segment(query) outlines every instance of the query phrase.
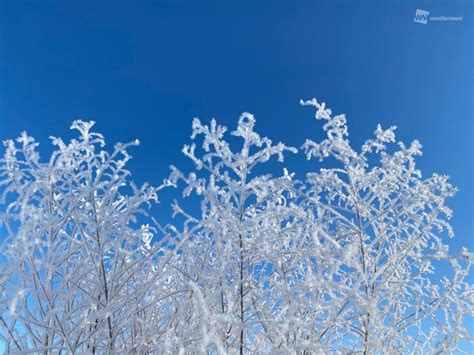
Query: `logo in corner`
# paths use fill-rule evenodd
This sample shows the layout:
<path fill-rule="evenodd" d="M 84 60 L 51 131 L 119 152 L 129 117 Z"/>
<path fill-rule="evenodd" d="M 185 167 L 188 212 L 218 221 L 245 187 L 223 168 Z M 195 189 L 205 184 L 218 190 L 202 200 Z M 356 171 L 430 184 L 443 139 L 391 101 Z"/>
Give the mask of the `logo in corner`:
<path fill-rule="evenodd" d="M 416 13 L 415 15 L 414 22 L 422 24 L 427 24 L 428 22 L 429 11 L 418 9 L 416 9 Z"/>

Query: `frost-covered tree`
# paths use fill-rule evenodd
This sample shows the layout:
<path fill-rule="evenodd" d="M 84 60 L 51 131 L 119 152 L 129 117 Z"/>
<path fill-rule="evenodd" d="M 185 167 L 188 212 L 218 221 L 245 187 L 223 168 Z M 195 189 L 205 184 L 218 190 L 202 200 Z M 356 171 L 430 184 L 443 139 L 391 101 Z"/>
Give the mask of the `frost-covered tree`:
<path fill-rule="evenodd" d="M 145 184 L 139 188 L 129 182 L 129 173 L 124 167 L 130 157 L 127 152 L 128 147 L 139 143 L 117 144 L 111 154 L 103 150 L 105 142 L 102 136 L 91 131 L 94 122 L 74 121 L 72 128 L 79 131 L 79 137 L 66 144 L 60 139 L 51 137 L 56 148 L 47 162 L 42 162 L 36 149 L 38 144 L 24 132 L 16 143 L 11 140 L 5 141 L 6 151 L 1 163 L 4 209 L 2 215 L 4 230 L 1 252 L 4 257 L 0 273 L 0 341 L 4 341 L 7 352 L 76 352 L 99 353 L 144 351 L 154 342 L 158 313 L 156 284 L 159 277 L 156 247 L 150 244 L 153 230 L 146 225 L 139 225 L 140 216 L 146 213 L 146 205 L 156 200 L 156 189 Z"/>
<path fill-rule="evenodd" d="M 415 157 L 421 154 L 421 144 L 415 140 L 408 147 L 401 142 L 392 148 L 395 138 L 395 126 L 384 131 L 379 125 L 374 133 L 375 137 L 366 141 L 358 151 L 353 148 L 348 139 L 348 129 L 344 115 L 332 116 L 331 111 L 314 99 L 301 104 L 316 107 L 316 118 L 325 121 L 324 127 L 327 137 L 320 144 L 307 139 L 303 147 L 308 159 L 316 157 L 322 160 L 331 156 L 340 166 L 308 174 L 304 193 L 308 209 L 314 209 L 317 224 L 324 234 L 331 235 L 339 252 L 342 267 L 334 274 L 334 279 L 340 287 L 324 322 L 323 336 L 335 339 L 335 348 L 367 354 L 380 353 L 440 353 L 456 351 L 461 340 L 469 340 L 470 336 L 465 326 L 464 315 L 473 315 L 474 306 L 474 288 L 464 281 L 474 257 L 464 248 L 458 255 L 448 255 L 448 246 L 442 241 L 445 236 L 453 237 L 453 232 L 448 222 L 452 213 L 444 202 L 456 192 L 445 176 L 435 174 L 424 179 L 415 164 Z M 451 266 L 451 274 L 442 274 L 442 262 Z"/>
<path fill-rule="evenodd" d="M 196 118 L 193 123 L 192 140 L 202 136 L 203 156 L 196 154 L 196 143 L 184 147 L 183 151 L 195 164 L 197 171 L 186 175 L 173 167 L 170 181 L 175 185 L 181 180 L 185 182 L 185 197 L 194 192 L 201 197 L 201 215 L 193 218 L 175 204 L 175 212 L 184 214 L 186 229 L 183 237 L 190 235 L 182 250 L 182 257 L 176 260 L 175 268 L 189 291 L 184 302 L 178 301 L 175 330 L 176 350 L 197 351 L 215 350 L 221 353 L 236 352 L 241 353 L 266 349 L 275 325 L 268 313 L 268 294 L 271 290 L 265 280 L 269 279 L 273 263 L 284 259 L 289 250 L 298 246 L 284 245 L 289 234 L 296 234 L 291 221 L 304 211 L 289 202 L 294 191 L 292 177 L 285 171 L 281 177 L 253 173 L 256 169 L 263 170 L 260 166 L 275 156 L 282 162 L 285 151 L 296 153 L 295 149 L 279 143 L 275 145 L 267 138 L 260 137 L 254 130 L 255 119 L 251 114 L 245 113 L 240 117 L 237 129 L 231 134 L 241 140 L 241 147 L 235 151 L 225 137 L 226 129 L 212 120 L 210 125 L 204 125 Z"/>
<path fill-rule="evenodd" d="M 307 140 L 302 149 L 309 161 L 315 157 L 325 161 L 323 169 L 310 162 L 307 177 L 298 177 L 281 165 L 283 158 L 297 150 L 257 134 L 254 115 L 242 113 L 236 129 L 228 136 L 227 128 L 212 121 L 208 124 L 193 120 L 192 144 L 184 147 L 182 152 L 194 163 L 195 171 L 186 174 L 174 166 L 170 176 L 160 188 L 134 186 L 126 167 L 129 145 L 119 144 L 108 154 L 102 135 L 90 131 L 93 124 L 76 120 L 72 126 L 80 135 L 66 144 L 60 138 L 52 138 L 55 150 L 46 162 L 40 160 L 35 140 L 23 133 L 17 142 L 8 140 L 0 168 L 3 196 L 0 283 L 0 339 L 7 352 L 60 353 L 276 353 L 321 354 L 334 353 L 390 354 L 403 353 L 452 353 L 462 349 L 462 344 L 473 340 L 465 320 L 474 313 L 474 287 L 466 281 L 474 255 L 465 249 L 450 255 L 445 239 L 453 235 L 449 222 L 451 211 L 444 202 L 457 192 L 444 175 L 422 176 L 414 161 L 421 152 L 421 145 L 416 140 L 408 146 L 395 140 L 395 126 L 385 130 L 378 126 L 374 136 L 357 149 L 350 145 L 345 115 L 333 116 L 330 110 L 314 99 L 301 103 L 316 108 L 316 118 L 323 121 L 326 137 L 320 142 Z M 147 205 L 157 200 L 157 191 L 166 186 L 183 189 L 183 199 L 172 204 L 175 220 L 170 224 L 166 216 L 147 217 Z"/>

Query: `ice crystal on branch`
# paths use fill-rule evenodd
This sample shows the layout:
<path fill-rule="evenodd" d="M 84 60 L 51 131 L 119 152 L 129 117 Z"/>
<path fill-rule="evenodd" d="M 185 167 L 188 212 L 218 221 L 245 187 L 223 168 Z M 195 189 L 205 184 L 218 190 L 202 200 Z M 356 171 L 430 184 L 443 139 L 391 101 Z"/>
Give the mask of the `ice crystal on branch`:
<path fill-rule="evenodd" d="M 50 138 L 57 149 L 46 162 L 41 162 L 35 141 L 24 132 L 17 141 L 19 146 L 12 141 L 4 142 L 7 148 L 0 167 L 6 207 L 2 215 L 2 221 L 9 233 L 3 241 L 1 252 L 6 259 L 0 273 L 0 307 L 1 325 L 0 336 L 6 343 L 6 351 L 54 352 L 64 350 L 71 352 L 97 352 L 126 351 L 130 349 L 147 349 L 148 331 L 157 324 L 146 324 L 157 312 L 143 313 L 143 309 L 156 306 L 153 284 L 162 276 L 153 272 L 156 265 L 156 251 L 148 242 L 154 230 L 146 225 L 140 227 L 137 223 L 140 215 L 146 214 L 145 205 L 157 200 L 156 189 L 146 184 L 140 187 L 131 184 L 125 166 L 130 157 L 126 149 L 138 143 L 117 144 L 111 153 L 101 149 L 106 145 L 103 136 L 91 131 L 94 122 L 74 121 L 71 127 L 79 132 L 79 137 L 66 144 L 59 138 Z"/>
<path fill-rule="evenodd" d="M 471 337 L 463 325 L 463 314 L 473 314 L 472 286 L 463 281 L 468 272 L 471 262 L 469 258 L 451 257 L 449 261 L 452 267 L 453 278 L 439 285 L 434 274 L 436 262 L 447 255 L 448 248 L 443 242 L 443 232 L 452 237 L 453 233 L 449 221 L 452 212 L 445 204 L 446 199 L 453 196 L 456 191 L 445 176 L 436 175 L 423 179 L 415 164 L 415 157 L 421 154 L 421 145 L 415 140 L 408 148 L 401 142 L 392 154 L 387 146 L 395 142 L 395 126 L 384 131 L 379 124 L 374 134 L 376 138 L 365 141 L 359 153 L 350 146 L 345 118 L 341 116 L 332 117 L 330 111 L 313 99 L 302 103 L 317 108 L 316 117 L 327 121 L 323 128 L 328 137 L 319 143 L 307 141 L 304 146 L 309 160 L 313 155 L 321 159 L 332 155 L 341 166 L 309 174 L 306 189 L 309 205 L 317 214 L 317 223 L 342 246 L 340 257 L 342 269 L 337 273 L 338 283 L 351 286 L 340 291 L 332 303 L 341 305 L 332 310 L 337 316 L 324 335 L 334 332 L 332 341 L 344 340 L 337 348 L 355 349 L 365 353 L 395 353 L 406 350 L 420 353 L 456 350 L 460 339 L 466 340 Z M 378 157 L 378 164 L 371 166 L 368 156 L 372 153 Z"/>
<path fill-rule="evenodd" d="M 194 164 L 195 171 L 183 172 L 172 165 L 170 175 L 159 188 L 134 185 L 126 166 L 131 157 L 127 150 L 138 143 L 116 144 L 111 152 L 106 149 L 103 135 L 93 132 L 93 122 L 74 121 L 72 126 L 80 135 L 66 144 L 59 138 L 51 137 L 55 150 L 47 161 L 41 161 L 35 140 L 24 133 L 15 141 L 5 140 L 5 154 L 0 163 L 1 211 L 4 235 L 0 252 L 5 261 L 0 270 L 0 339 L 7 352 L 136 353 L 312 353 L 319 354 L 340 353 L 386 354 L 408 353 L 451 353 L 462 350 L 462 344 L 473 340 L 465 324 L 474 311 L 474 287 L 466 281 L 474 258 L 467 248 L 451 254 L 445 240 L 454 234 L 449 222 L 452 212 L 445 202 L 457 192 L 444 174 L 423 177 L 415 162 L 421 151 L 421 144 L 415 140 L 408 145 L 396 140 L 395 127 L 376 127 L 374 134 L 359 147 L 351 146 L 346 116 L 333 114 L 327 106 L 314 99 L 300 102 L 315 109 L 315 118 L 323 122 L 324 137 L 319 143 L 309 139 L 301 146 L 311 171 L 304 177 L 284 167 L 284 159 L 298 150 L 257 134 L 255 116 L 243 112 L 232 132 L 212 119 L 207 125 L 196 118 L 192 122 L 191 142 L 181 150 Z M 157 191 L 164 188 L 181 191 L 171 207 L 174 220 L 170 224 L 167 216 L 148 216 L 149 206 L 157 200 Z M 324 169 L 312 159 L 327 160 Z"/>

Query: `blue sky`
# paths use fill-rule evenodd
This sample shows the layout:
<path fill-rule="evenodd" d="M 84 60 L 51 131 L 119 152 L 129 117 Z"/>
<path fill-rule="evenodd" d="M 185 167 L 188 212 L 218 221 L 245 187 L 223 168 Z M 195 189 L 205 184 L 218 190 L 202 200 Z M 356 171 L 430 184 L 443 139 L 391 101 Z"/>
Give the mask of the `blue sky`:
<path fill-rule="evenodd" d="M 385 127 L 396 124 L 398 137 L 407 142 L 418 138 L 424 146 L 424 156 L 417 161 L 425 176 L 437 172 L 449 175 L 461 192 L 449 202 L 454 211 L 453 225 L 457 236 L 450 243 L 454 251 L 467 244 L 473 250 L 474 74 L 474 3 L 466 1 L 361 1 L 356 5 L 354 1 L 222 1 L 49 1 L 0 1 L 0 140 L 15 137 L 24 129 L 36 137 L 46 151 L 48 135 L 71 137 L 68 126 L 75 118 L 92 119 L 110 143 L 140 139 L 143 145 L 133 151 L 134 159 L 130 164 L 136 181 L 157 184 L 168 174 L 169 164 L 190 167 L 180 153 L 181 146 L 188 142 L 192 117 L 197 116 L 206 121 L 214 117 L 221 123 L 232 127 L 243 110 L 256 114 L 258 130 L 276 141 L 282 140 L 291 145 L 300 146 L 306 138 L 322 138 L 321 123 L 313 120 L 311 111 L 298 105 L 299 99 L 316 97 L 326 102 L 336 113 L 345 112 L 348 116 L 352 141 L 358 145 L 371 134 L 379 122 Z M 426 25 L 413 23 L 416 8 L 428 10 L 432 16 L 463 16 L 462 22 L 430 22 Z M 298 171 L 301 160 L 289 160 L 290 169 Z"/>
<path fill-rule="evenodd" d="M 416 138 L 424 145 L 424 155 L 418 162 L 425 176 L 437 171 L 449 175 L 461 192 L 449 203 L 455 213 L 453 221 L 456 237 L 452 244 L 455 251 L 462 245 L 473 247 L 473 180 L 474 47 L 473 2 L 448 1 L 369 1 L 357 3 L 346 1 L 271 1 L 255 4 L 251 1 L 100 1 L 19 1 L 0 3 L 0 139 L 15 137 L 24 129 L 47 146 L 48 135 L 71 137 L 68 126 L 74 118 L 93 119 L 109 143 L 139 138 L 143 145 L 133 151 L 134 159 L 131 165 L 135 180 L 158 184 L 168 173 L 168 165 L 188 166 L 180 152 L 182 145 L 188 142 L 192 117 L 197 116 L 206 121 L 214 117 L 222 124 L 233 126 L 242 110 L 256 114 L 258 131 L 273 139 L 299 147 L 306 138 L 318 139 L 322 136 L 320 123 L 313 120 L 311 111 L 298 105 L 299 99 L 316 97 L 326 102 L 337 113 L 345 112 L 348 116 L 352 141 L 358 145 L 373 132 L 377 123 L 398 126 L 398 137 L 408 142 Z M 416 8 L 428 10 L 432 16 L 464 16 L 461 22 L 430 22 L 426 25 L 413 23 Z M 296 171 L 300 163 L 297 159 L 288 163 Z"/>

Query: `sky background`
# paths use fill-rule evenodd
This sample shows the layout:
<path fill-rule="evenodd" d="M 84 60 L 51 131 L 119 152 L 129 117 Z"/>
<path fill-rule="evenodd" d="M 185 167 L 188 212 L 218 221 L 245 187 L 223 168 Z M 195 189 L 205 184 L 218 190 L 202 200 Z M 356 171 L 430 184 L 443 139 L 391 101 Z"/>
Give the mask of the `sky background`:
<path fill-rule="evenodd" d="M 258 131 L 276 141 L 282 140 L 290 145 L 300 146 L 306 138 L 318 139 L 322 138 L 321 123 L 313 120 L 313 110 L 298 106 L 299 99 L 315 97 L 327 103 L 335 113 L 347 113 L 352 143 L 358 146 L 371 135 L 378 123 L 385 127 L 398 125 L 397 136 L 406 142 L 419 138 L 424 148 L 424 156 L 417 161 L 425 176 L 435 172 L 449 175 L 461 192 L 448 203 L 454 210 L 453 226 L 457 235 L 451 244 L 454 251 L 465 245 L 473 248 L 474 54 L 474 2 L 402 1 L 379 2 L 319 1 L 271 1 L 255 4 L 251 1 L 20 1 L 0 1 L 0 139 L 13 138 L 25 129 L 42 143 L 42 149 L 47 153 L 49 135 L 70 137 L 69 124 L 76 118 L 97 121 L 96 129 L 104 134 L 109 143 L 139 138 L 143 144 L 132 152 L 134 159 L 130 165 L 135 181 L 159 184 L 168 174 L 170 164 L 189 167 L 180 152 L 182 145 L 189 142 L 192 118 L 198 116 L 205 122 L 215 117 L 219 123 L 234 127 L 241 112 L 248 111 L 256 114 Z M 461 22 L 430 22 L 426 25 L 414 23 L 416 8 L 430 11 L 430 16 L 464 16 Z M 287 164 L 298 173 L 301 162 L 297 157 Z"/>
<path fill-rule="evenodd" d="M 76 118 L 97 121 L 96 129 L 104 134 L 109 144 L 139 138 L 143 144 L 132 151 L 134 158 L 130 165 L 135 180 L 158 185 L 168 174 L 170 164 L 190 169 L 190 165 L 180 153 L 181 147 L 189 141 L 192 117 L 198 116 L 205 122 L 215 117 L 219 123 L 234 127 L 241 112 L 250 111 L 256 115 L 258 131 L 276 141 L 282 140 L 290 145 L 300 146 L 306 138 L 322 139 L 321 122 L 314 121 L 312 109 L 298 106 L 299 99 L 315 97 L 327 103 L 335 113 L 347 113 L 352 141 L 357 147 L 371 135 L 378 122 L 384 127 L 398 125 L 397 136 L 406 143 L 416 138 L 423 144 L 425 154 L 417 162 L 425 177 L 435 172 L 449 175 L 460 191 L 448 204 L 454 209 L 453 225 L 457 236 L 450 243 L 454 252 L 464 245 L 473 249 L 474 75 L 474 1 L 368 1 L 364 2 L 328 1 L 210 1 L 8 1 L 0 0 L 0 140 L 16 137 L 25 129 L 39 141 L 44 152 L 48 152 L 48 135 L 71 137 L 68 126 Z M 430 22 L 426 25 L 414 23 L 416 8 L 429 11 L 431 16 L 463 16 L 462 22 Z M 287 161 L 291 170 L 301 172 L 302 157 Z"/>

